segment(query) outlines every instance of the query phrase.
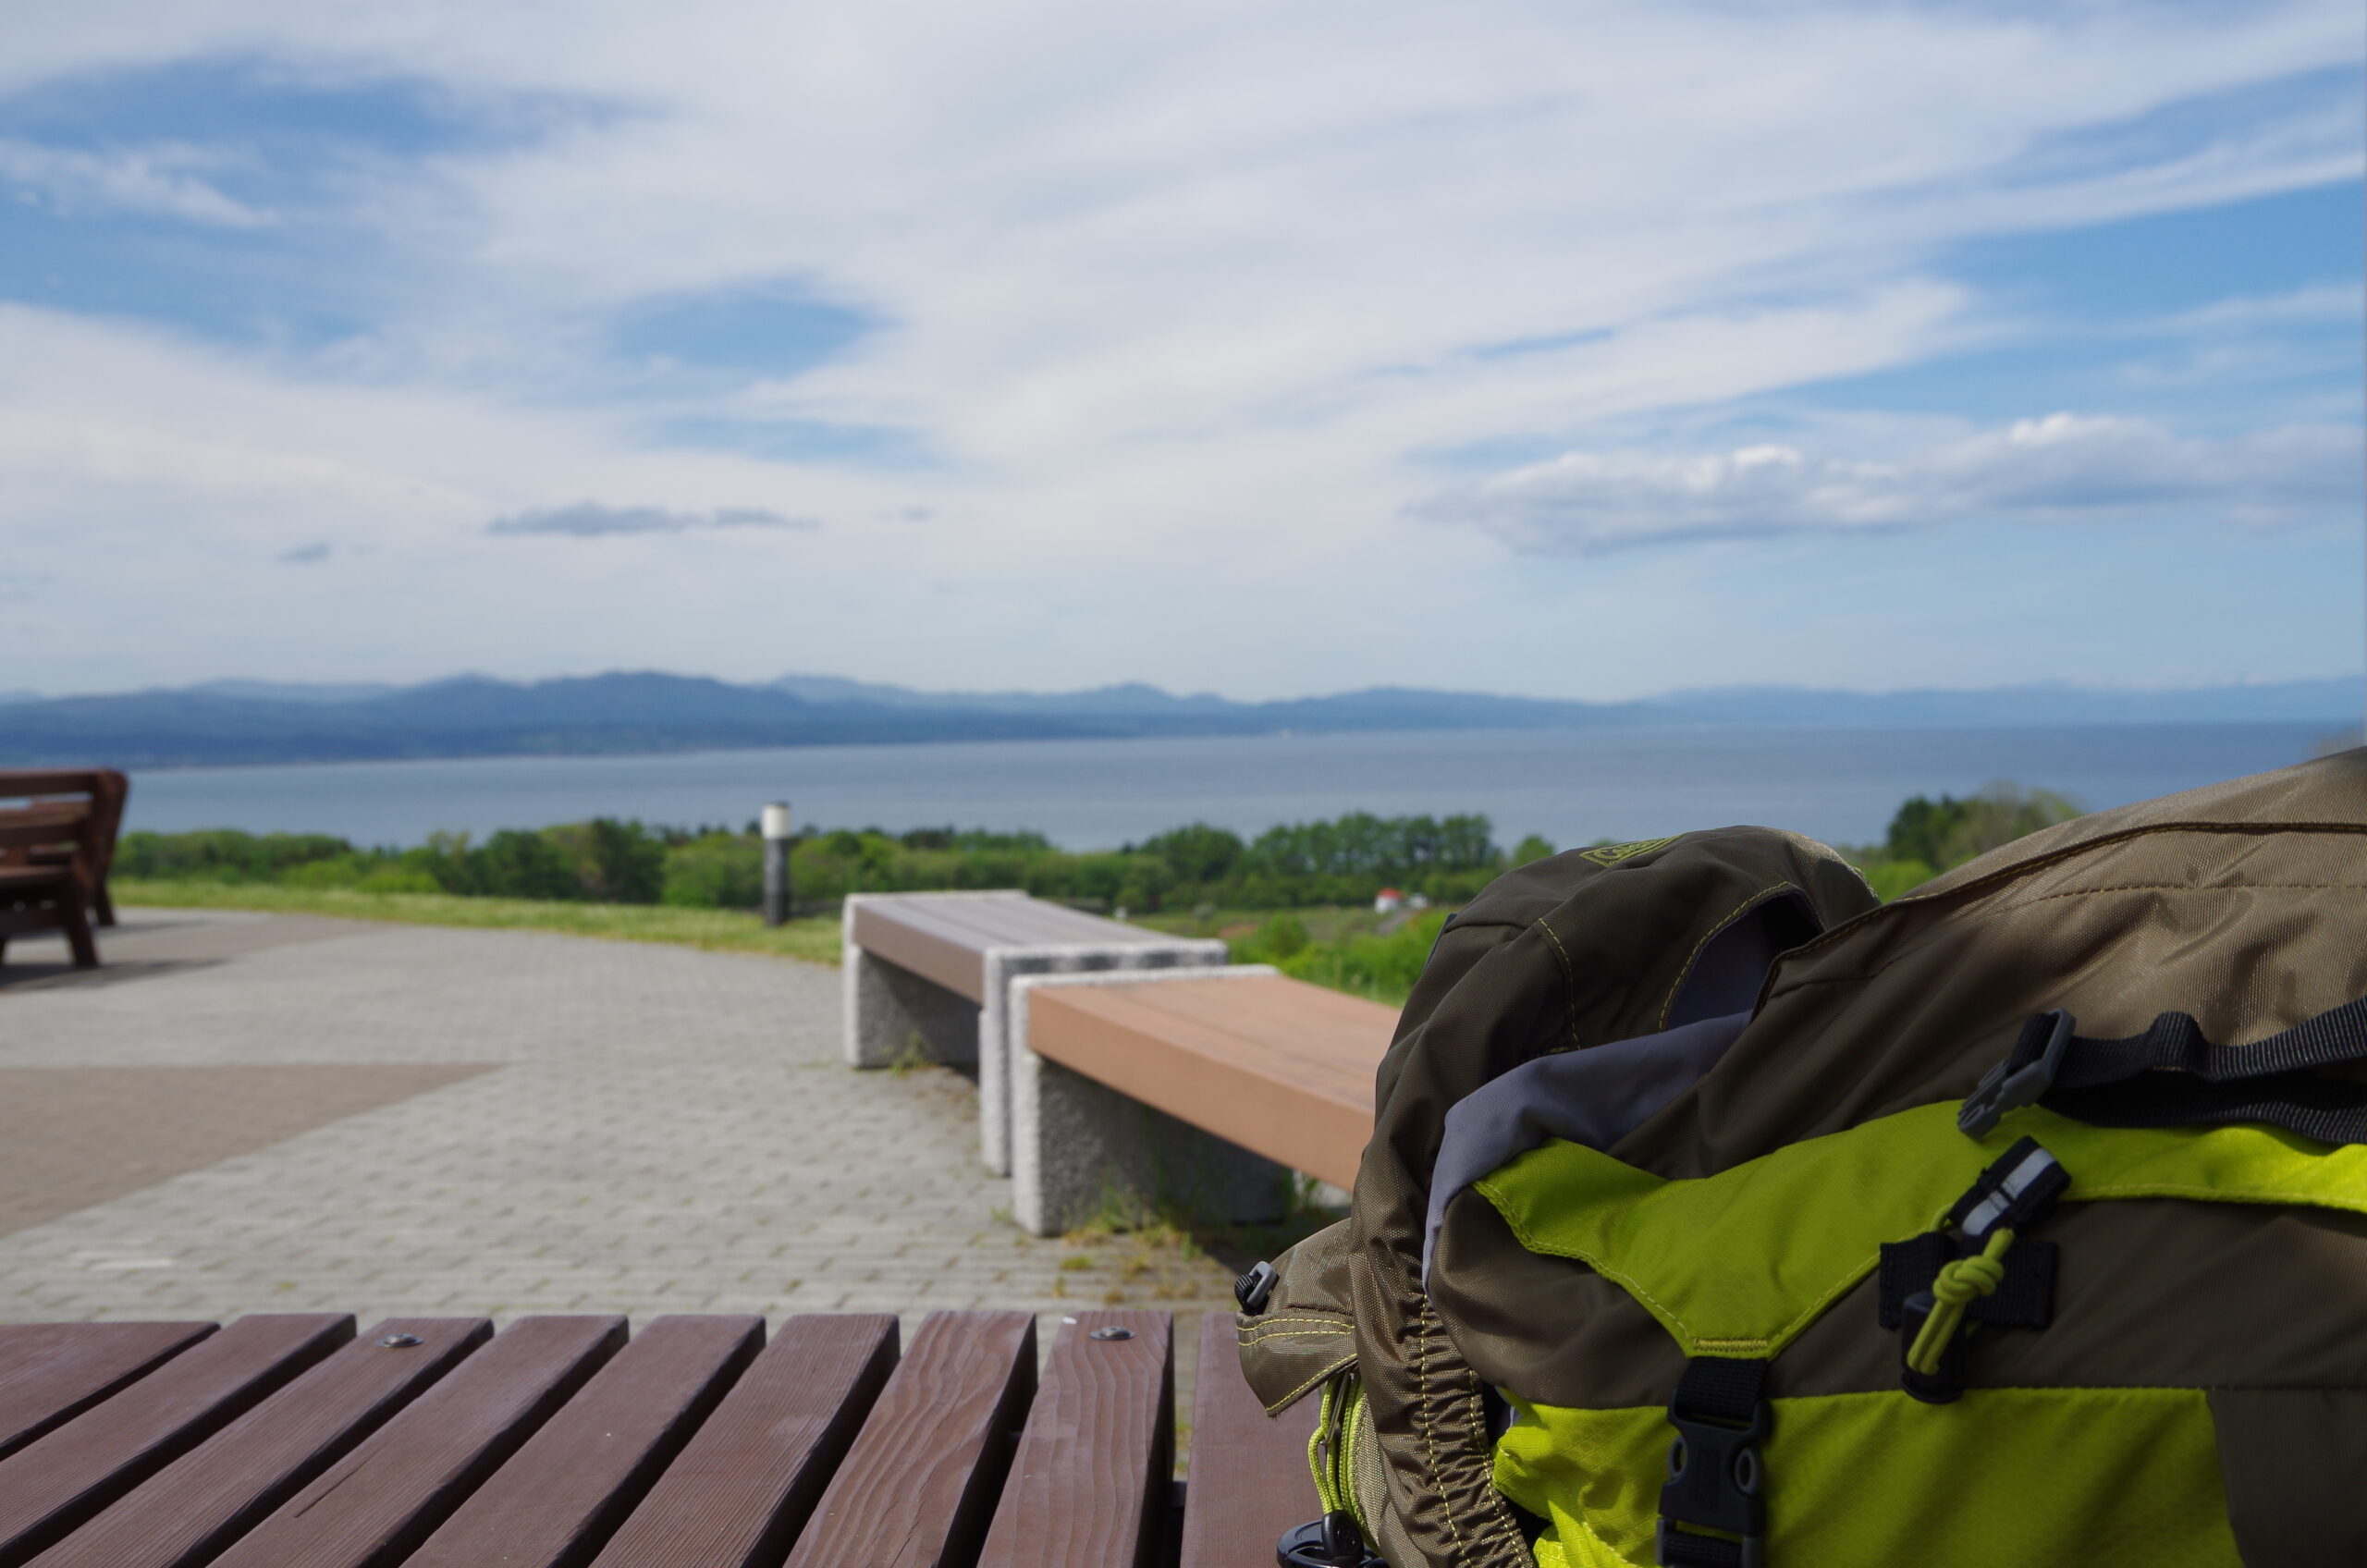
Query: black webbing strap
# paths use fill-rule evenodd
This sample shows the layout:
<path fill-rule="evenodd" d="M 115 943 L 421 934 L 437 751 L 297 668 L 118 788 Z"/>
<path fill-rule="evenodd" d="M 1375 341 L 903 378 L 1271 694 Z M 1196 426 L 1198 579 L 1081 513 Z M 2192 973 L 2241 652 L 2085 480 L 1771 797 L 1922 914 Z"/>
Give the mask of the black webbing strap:
<path fill-rule="evenodd" d="M 1678 1433 L 1670 1452 L 1669 1476 L 1661 1492 L 1656 1539 L 1657 1557 L 1663 1568 L 1760 1568 L 1764 1521 L 1763 1479 L 1757 1448 L 1772 1428 L 1772 1409 L 1762 1396 L 1766 1361 L 1697 1355 L 1689 1359 L 1669 1405 L 1669 1419 Z"/>
<path fill-rule="evenodd" d="M 2189 1014 L 2165 1011 L 2140 1035 L 2115 1040 L 2077 1035 L 2068 1014 L 2055 1011 L 2036 1015 L 2026 1023 L 2011 1056 L 1967 1098 L 1959 1123 L 1978 1137 L 2005 1110 L 2032 1102 L 2097 1125 L 2137 1127 L 2247 1122 L 2269 1124 L 2327 1144 L 2367 1144 L 2367 1080 L 2324 1074 L 2319 1069 L 2367 1061 L 2367 998 L 2362 997 L 2265 1039 L 2238 1047 L 2214 1046 Z"/>

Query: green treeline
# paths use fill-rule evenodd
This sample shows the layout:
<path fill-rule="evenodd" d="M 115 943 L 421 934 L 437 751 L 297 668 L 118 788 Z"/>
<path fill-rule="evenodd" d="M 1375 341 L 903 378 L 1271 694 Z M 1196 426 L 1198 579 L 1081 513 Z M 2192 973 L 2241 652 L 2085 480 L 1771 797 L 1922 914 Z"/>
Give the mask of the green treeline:
<path fill-rule="evenodd" d="M 1553 846 L 1532 835 L 1506 852 L 1485 815 L 1380 817 L 1356 812 L 1331 820 L 1279 826 L 1248 839 L 1227 829 L 1195 823 L 1110 851 L 1063 851 L 1039 834 L 926 828 L 894 835 L 877 828 L 809 832 L 791 842 L 791 886 L 801 907 L 833 903 L 850 892 L 1018 888 L 1040 897 L 1098 909 L 1272 911 L 1367 904 L 1386 886 L 1446 907 L 1464 903 L 1502 871 L 1554 853 Z M 753 827 L 668 828 L 603 818 L 533 830 L 499 830 L 482 840 L 444 832 L 411 849 L 362 849 L 338 837 L 215 831 L 126 834 L 117 850 L 117 873 L 134 878 L 751 910 L 761 901 L 762 845 Z M 1899 808 L 1882 844 L 1846 849 L 1883 898 L 1895 898 L 1946 868 L 2077 813 L 2063 796 L 2001 782 L 1966 799 L 1914 797 Z M 1269 922 L 1257 941 L 1263 962 L 1300 962 L 1287 925 Z M 1385 969 L 1399 962 L 1376 949 L 1355 961 Z"/>
<path fill-rule="evenodd" d="M 1116 851 L 1074 852 L 1058 849 L 1041 835 L 930 828 L 893 835 L 876 828 L 808 833 L 791 841 L 791 885 L 800 905 L 832 902 L 851 892 L 1011 888 L 1073 904 L 1145 911 L 1210 904 L 1242 910 L 1367 902 L 1386 885 L 1441 902 L 1464 902 L 1506 866 L 1552 853 L 1552 847 L 1532 835 L 1507 857 L 1485 815 L 1381 818 L 1357 812 L 1331 821 L 1280 826 L 1252 839 L 1199 823 Z M 437 834 L 411 850 L 362 849 L 336 837 L 211 830 L 178 834 L 128 833 L 117 849 L 117 871 L 129 877 L 554 900 L 754 909 L 761 899 L 762 843 L 753 830 L 659 828 L 606 818 L 535 830 L 499 830 L 479 843 L 463 834 Z"/>

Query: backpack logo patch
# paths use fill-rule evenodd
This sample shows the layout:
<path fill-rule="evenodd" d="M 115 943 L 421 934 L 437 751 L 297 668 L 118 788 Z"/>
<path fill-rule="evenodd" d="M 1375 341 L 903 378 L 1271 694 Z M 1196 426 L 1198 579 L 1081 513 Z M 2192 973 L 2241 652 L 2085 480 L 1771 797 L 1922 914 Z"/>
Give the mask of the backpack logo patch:
<path fill-rule="evenodd" d="M 1602 845 L 1581 851 L 1580 857 L 1605 866 L 1613 866 L 1632 858 L 1664 847 L 1675 841 L 1674 836 L 1612 845 Z"/>

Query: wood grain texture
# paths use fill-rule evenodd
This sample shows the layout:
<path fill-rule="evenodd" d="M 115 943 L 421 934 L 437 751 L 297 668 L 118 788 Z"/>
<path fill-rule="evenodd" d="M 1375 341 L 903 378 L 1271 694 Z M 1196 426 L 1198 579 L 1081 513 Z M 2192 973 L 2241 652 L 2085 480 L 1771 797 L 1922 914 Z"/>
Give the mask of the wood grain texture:
<path fill-rule="evenodd" d="M 1020 1312 L 938 1312 L 926 1318 L 789 1558 L 787 1568 L 937 1568 L 973 1561 L 997 1498 L 1036 1386 L 1036 1358 L 1034 1317 Z"/>
<path fill-rule="evenodd" d="M 897 1358 L 897 1319 L 882 1314 L 790 1317 L 595 1562 L 608 1568 L 773 1568 L 796 1537 L 871 1409 Z"/>
<path fill-rule="evenodd" d="M 17 1568 L 197 1443 L 353 1337 L 354 1320 L 346 1314 L 249 1316 L 201 1341 L 123 1390 L 0 1462 L 0 1568 Z"/>
<path fill-rule="evenodd" d="M 979 1561 L 980 1568 L 1147 1568 L 1161 1536 L 1171 1469 L 1171 1322 L 1165 1312 L 1080 1312 L 1064 1323 L 1052 1349 Z M 1094 1329 L 1125 1329 L 1128 1339 L 1094 1341 Z"/>
<path fill-rule="evenodd" d="M 6 1457 L 146 1374 L 216 1329 L 215 1324 L 196 1322 L 126 1322 L 0 1326 L 0 1457 Z"/>
<path fill-rule="evenodd" d="M 1190 1461 L 1180 1553 L 1180 1568 L 1268 1568 L 1275 1562 L 1277 1542 L 1285 1531 L 1322 1515 L 1306 1458 L 1320 1402 L 1308 1397 L 1269 1419 L 1241 1373 L 1233 1321 L 1229 1313 L 1211 1311 L 1202 1316 Z"/>
<path fill-rule="evenodd" d="M 756 1355 L 764 1343 L 764 1320 L 753 1316 L 668 1316 L 653 1320 L 404 1562 L 407 1568 L 580 1568 L 602 1547 Z"/>
<path fill-rule="evenodd" d="M 453 1370 L 295 1495 L 215 1561 L 217 1568 L 386 1568 L 400 1562 L 624 1343 L 627 1327 L 622 1317 L 552 1316 L 522 1317 Z"/>
<path fill-rule="evenodd" d="M 1204 979 L 1168 977 L 1141 983 L 1039 987 L 1028 998 L 1028 1045 L 1036 1054 L 1287 1167 L 1352 1188 L 1373 1122 L 1376 1074 L 1395 1026 L 1396 1013 L 1379 1004 L 1282 976 L 1233 975 Z"/>
<path fill-rule="evenodd" d="M 483 1318 L 396 1318 L 379 1323 L 171 1464 L 91 1522 L 34 1560 L 35 1568 L 196 1568 L 205 1564 L 491 1337 L 491 1325 Z M 416 1336 L 419 1344 L 385 1348 L 377 1341 L 395 1335 Z"/>

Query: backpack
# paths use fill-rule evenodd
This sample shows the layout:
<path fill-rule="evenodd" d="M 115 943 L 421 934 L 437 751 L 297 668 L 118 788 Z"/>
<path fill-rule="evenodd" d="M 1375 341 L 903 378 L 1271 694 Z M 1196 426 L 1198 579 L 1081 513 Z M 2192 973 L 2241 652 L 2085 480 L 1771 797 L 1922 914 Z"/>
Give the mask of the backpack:
<path fill-rule="evenodd" d="M 1245 1277 L 1236 1323 L 1244 1372 L 1269 1412 L 1320 1400 L 1312 1459 L 1324 1519 L 1283 1539 L 1282 1562 L 1425 1568 L 1814 1568 L 2367 1562 L 2367 771 L 2366 749 L 2060 824 L 1966 864 L 1884 907 L 1840 855 L 1800 836 L 1746 827 L 1565 853 L 1500 877 L 1443 929 L 1378 1074 L 1376 1119 L 1346 1219 Z"/>

